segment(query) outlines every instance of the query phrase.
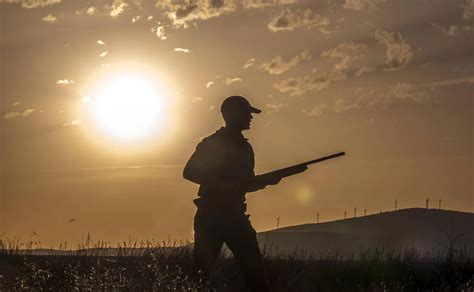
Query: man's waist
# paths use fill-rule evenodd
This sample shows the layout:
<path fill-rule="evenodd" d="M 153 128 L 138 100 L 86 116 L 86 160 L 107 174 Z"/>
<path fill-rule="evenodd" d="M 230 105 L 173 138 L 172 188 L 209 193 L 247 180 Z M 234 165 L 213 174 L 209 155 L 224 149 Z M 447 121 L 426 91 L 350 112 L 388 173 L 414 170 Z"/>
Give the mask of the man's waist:
<path fill-rule="evenodd" d="M 199 189 L 198 190 L 198 196 L 203 197 L 215 197 L 238 198 L 242 197 L 245 198 L 246 191 L 245 193 L 245 191 L 234 189 L 236 190 L 230 190 L 224 191 L 220 189 L 217 187 L 210 185 L 200 185 Z"/>
<path fill-rule="evenodd" d="M 225 198 L 215 198 L 207 196 L 203 196 L 193 200 L 193 201 L 196 206 L 200 209 L 209 211 L 210 212 L 232 212 L 245 213 L 247 210 L 247 205 L 245 202 L 245 197 L 240 200 L 225 200 Z"/>

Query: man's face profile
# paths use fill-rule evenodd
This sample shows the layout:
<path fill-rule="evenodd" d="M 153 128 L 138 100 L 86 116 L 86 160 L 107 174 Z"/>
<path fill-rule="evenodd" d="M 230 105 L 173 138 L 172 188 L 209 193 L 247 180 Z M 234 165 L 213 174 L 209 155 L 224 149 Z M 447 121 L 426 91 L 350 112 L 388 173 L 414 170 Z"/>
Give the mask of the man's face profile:
<path fill-rule="evenodd" d="M 227 113 L 224 114 L 224 118 L 227 126 L 241 131 L 250 129 L 250 125 L 253 118 L 252 114 L 248 111 L 242 110 L 238 111 L 234 111 Z"/>

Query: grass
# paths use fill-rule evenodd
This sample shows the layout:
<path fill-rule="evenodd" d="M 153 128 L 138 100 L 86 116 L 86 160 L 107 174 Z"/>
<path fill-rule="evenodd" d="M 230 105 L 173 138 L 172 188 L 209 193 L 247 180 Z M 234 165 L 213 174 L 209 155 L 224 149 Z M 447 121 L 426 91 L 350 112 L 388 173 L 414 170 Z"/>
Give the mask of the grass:
<path fill-rule="evenodd" d="M 25 289 L 44 290 L 94 290 L 179 291 L 240 291 L 245 288 L 237 263 L 225 252 L 218 262 L 210 282 L 206 283 L 188 277 L 191 266 L 191 248 L 187 245 L 177 242 L 169 243 L 145 242 L 123 242 L 113 247 L 103 242 L 93 242 L 88 238 L 84 244 L 80 244 L 78 249 L 72 250 L 63 245 L 60 250 L 37 250 L 34 242 L 23 245 L 17 240 L 0 240 L 0 290 L 21 290 Z M 474 262 L 465 252 L 457 250 L 448 250 L 444 253 L 428 258 L 412 249 L 408 249 L 402 252 L 393 252 L 383 248 L 361 250 L 356 257 L 346 257 L 336 253 L 323 253 L 313 257 L 298 250 L 289 254 L 276 254 L 264 247 L 263 253 L 269 284 L 272 291 L 379 291 L 383 290 L 400 291 L 424 290 L 439 291 L 449 290 L 458 291 L 474 291 Z"/>

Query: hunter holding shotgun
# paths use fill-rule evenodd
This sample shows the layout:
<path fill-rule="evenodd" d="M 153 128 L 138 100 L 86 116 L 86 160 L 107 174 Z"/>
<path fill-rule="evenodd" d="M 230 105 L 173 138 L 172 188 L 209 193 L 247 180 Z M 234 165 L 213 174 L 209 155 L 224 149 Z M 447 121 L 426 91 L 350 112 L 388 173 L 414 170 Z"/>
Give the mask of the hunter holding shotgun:
<path fill-rule="evenodd" d="M 256 236 L 256 232 L 250 222 L 249 215 L 245 214 L 246 210 L 245 196 L 247 192 L 253 192 L 264 188 L 269 185 L 275 185 L 279 183 L 281 178 L 303 172 L 307 169 L 307 165 L 343 155 L 345 153 L 340 153 L 314 160 L 261 175 L 255 175 L 254 170 L 255 163 L 253 148 L 241 132 L 249 129 L 253 113 L 258 113 L 262 111 L 252 106 L 243 96 L 232 96 L 225 99 L 220 108 L 226 125 L 201 141 L 185 166 L 183 173 L 184 178 L 199 185 L 198 198 L 194 200 L 197 210 L 194 220 L 194 234 L 195 240 L 193 254 L 193 275 L 208 279 L 210 270 L 218 258 L 223 242 L 231 250 L 241 267 L 248 288 L 252 291 L 268 291 L 264 268 Z"/>

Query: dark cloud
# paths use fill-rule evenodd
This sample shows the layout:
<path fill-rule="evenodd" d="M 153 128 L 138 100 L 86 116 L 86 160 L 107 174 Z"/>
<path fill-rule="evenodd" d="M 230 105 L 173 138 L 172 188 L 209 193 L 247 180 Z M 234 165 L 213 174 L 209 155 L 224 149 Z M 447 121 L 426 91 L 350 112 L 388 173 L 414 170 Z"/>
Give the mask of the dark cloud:
<path fill-rule="evenodd" d="M 268 24 L 268 29 L 273 32 L 286 31 L 290 31 L 296 28 L 301 27 L 319 27 L 322 29 L 329 24 L 329 19 L 316 14 L 310 9 L 286 9 L 275 15 L 272 19 Z"/>
<path fill-rule="evenodd" d="M 165 10 L 165 13 L 172 22 L 175 27 L 187 27 L 191 23 L 197 20 L 205 20 L 235 11 L 237 6 L 234 0 L 198 0 L 190 2 L 186 1 L 180 1 L 177 3 L 170 0 L 161 0 L 156 3 L 156 6 Z"/>
<path fill-rule="evenodd" d="M 359 68 L 363 66 L 364 58 L 366 55 L 368 46 L 364 44 L 355 42 L 345 42 L 347 43 L 342 43 L 332 49 L 326 50 L 322 53 L 322 57 L 329 57 L 336 58 L 340 60 L 339 62 L 335 64 L 335 70 L 347 70 L 355 68 Z"/>
<path fill-rule="evenodd" d="M 375 31 L 375 37 L 378 41 L 386 46 L 386 63 L 388 67 L 387 70 L 398 70 L 406 66 L 411 60 L 414 54 L 411 47 L 408 43 L 404 41 L 400 33 L 396 32 L 391 32 L 380 30 Z"/>

